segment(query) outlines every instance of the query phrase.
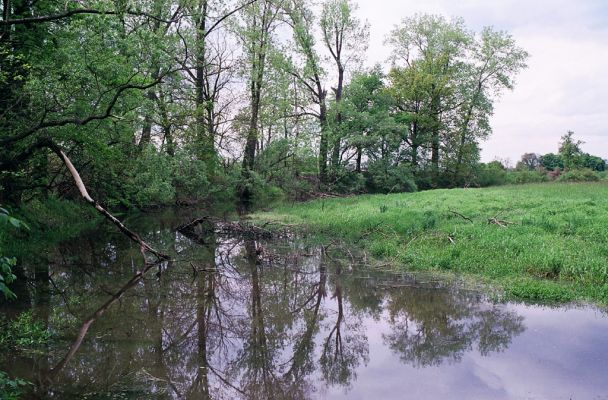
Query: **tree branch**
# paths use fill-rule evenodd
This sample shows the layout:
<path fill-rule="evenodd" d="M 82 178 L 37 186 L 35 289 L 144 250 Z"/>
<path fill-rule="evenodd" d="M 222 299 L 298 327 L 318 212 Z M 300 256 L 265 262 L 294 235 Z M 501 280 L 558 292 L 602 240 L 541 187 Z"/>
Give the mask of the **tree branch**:
<path fill-rule="evenodd" d="M 32 17 L 16 19 L 9 19 L 0 21 L 0 26 L 4 26 L 21 25 L 35 23 L 51 22 L 68 18 L 77 15 L 119 15 L 124 13 L 113 11 L 109 11 L 83 8 L 79 8 L 61 13 L 43 16 Z M 164 23 L 171 23 L 175 21 L 175 14 L 172 20 L 166 20 L 147 13 L 135 10 L 126 10 L 124 14 L 135 16 L 143 16 Z"/>

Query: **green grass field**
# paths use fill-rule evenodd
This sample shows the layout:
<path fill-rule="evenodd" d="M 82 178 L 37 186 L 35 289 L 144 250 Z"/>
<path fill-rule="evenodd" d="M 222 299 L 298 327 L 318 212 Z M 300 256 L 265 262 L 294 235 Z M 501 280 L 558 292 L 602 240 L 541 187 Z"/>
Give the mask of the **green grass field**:
<path fill-rule="evenodd" d="M 608 183 L 587 183 L 573 184 L 549 183 L 479 189 L 434 190 L 416 193 L 359 196 L 339 199 L 319 200 L 293 205 L 283 205 L 270 212 L 256 214 L 253 218 L 294 224 L 325 237 L 333 237 L 363 248 L 376 258 L 389 261 L 394 268 L 455 273 L 500 288 L 509 297 L 545 302 L 588 301 L 608 305 Z M 488 223 L 493 217 L 497 223 Z"/>

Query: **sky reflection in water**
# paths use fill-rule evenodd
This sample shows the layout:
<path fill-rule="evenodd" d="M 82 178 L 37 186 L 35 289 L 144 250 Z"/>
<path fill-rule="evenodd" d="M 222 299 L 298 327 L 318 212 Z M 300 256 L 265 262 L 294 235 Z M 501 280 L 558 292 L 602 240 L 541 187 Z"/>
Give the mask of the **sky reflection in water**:
<path fill-rule="evenodd" d="M 171 248 L 177 261 L 154 268 L 95 319 L 72 357 L 66 357 L 85 321 L 141 268 L 138 250 L 116 234 L 97 232 L 49 253 L 49 263 L 39 258 L 25 261 L 30 275 L 49 266 L 52 282 L 38 279 L 36 285 L 21 294 L 21 302 L 33 304 L 34 314 L 56 334 L 50 346 L 39 354 L 4 356 L 3 369 L 37 383 L 31 398 L 158 399 L 204 398 L 299 399 L 454 399 L 608 399 L 608 382 L 605 368 L 608 363 L 608 319 L 605 314 L 591 308 L 553 308 L 515 304 L 492 304 L 477 293 L 448 286 L 420 276 L 395 275 L 369 270 L 349 252 L 330 247 L 308 246 L 300 239 L 269 241 L 207 233 L 201 226 L 185 235 L 176 231 L 179 218 L 146 218 L 131 222 L 160 248 Z"/>

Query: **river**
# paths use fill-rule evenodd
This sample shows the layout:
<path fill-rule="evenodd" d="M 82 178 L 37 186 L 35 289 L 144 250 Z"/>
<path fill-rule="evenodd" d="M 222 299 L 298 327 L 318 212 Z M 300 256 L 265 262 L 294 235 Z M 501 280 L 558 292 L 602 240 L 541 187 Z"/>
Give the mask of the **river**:
<path fill-rule="evenodd" d="M 185 233 L 176 229 L 198 215 L 194 211 L 143 215 L 126 221 L 151 244 L 170 253 L 174 260 L 145 268 L 138 248 L 108 225 L 41 252 L 24 265 L 32 281 L 20 291 L 19 301 L 2 313 L 14 314 L 29 309 L 51 334 L 49 344 L 37 351 L 0 355 L 0 369 L 34 383 L 27 399 L 521 399 L 608 399 L 608 317 L 604 311 L 584 306 L 553 307 L 518 303 L 495 303 L 477 291 L 425 275 L 397 274 L 371 268 L 365 254 L 334 242 L 318 244 L 314 239 L 290 234 L 270 238 L 232 232 L 213 221 Z"/>

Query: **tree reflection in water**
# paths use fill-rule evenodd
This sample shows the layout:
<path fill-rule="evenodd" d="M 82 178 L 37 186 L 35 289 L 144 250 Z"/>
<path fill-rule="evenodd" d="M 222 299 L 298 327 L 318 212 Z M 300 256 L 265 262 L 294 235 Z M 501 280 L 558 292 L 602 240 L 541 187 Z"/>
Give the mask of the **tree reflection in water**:
<path fill-rule="evenodd" d="M 270 242 L 215 233 L 210 224 L 184 233 L 176 231 L 174 222 L 168 219 L 150 227 L 147 240 L 173 250 L 175 260 L 150 269 L 144 279 L 137 279 L 139 252 L 117 235 L 103 235 L 70 244 L 51 254 L 49 280 L 40 279 L 40 267 L 35 265 L 36 279 L 29 297 L 37 300 L 31 305 L 49 329 L 57 334 L 43 354 L 4 357 L 2 368 L 37 383 L 30 398 L 81 398 L 84 393 L 97 393 L 103 399 L 128 392 L 128 398 L 155 399 L 309 399 L 325 386 L 351 387 L 370 359 L 369 330 L 382 322 L 384 343 L 406 363 L 421 367 L 459 361 L 469 350 L 485 354 L 507 348 L 512 338 L 524 330 L 522 318 L 502 307 L 486 303 L 478 294 L 457 289 L 415 284 L 413 279 L 370 271 L 337 251 L 331 253 L 295 239 Z M 78 335 L 84 321 L 91 325 L 80 344 Z M 106 306 L 101 314 L 94 304 Z M 117 297 L 116 286 L 126 291 Z M 108 307 L 108 297 L 117 299 Z"/>

